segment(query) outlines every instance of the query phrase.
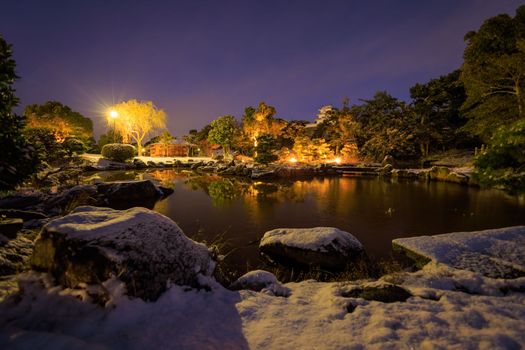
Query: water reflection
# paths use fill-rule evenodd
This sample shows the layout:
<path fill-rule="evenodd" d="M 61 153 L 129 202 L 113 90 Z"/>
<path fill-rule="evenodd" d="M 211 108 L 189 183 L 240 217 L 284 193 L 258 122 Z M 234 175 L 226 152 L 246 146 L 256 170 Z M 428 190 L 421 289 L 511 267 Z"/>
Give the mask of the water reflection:
<path fill-rule="evenodd" d="M 246 179 L 224 178 L 212 175 L 196 176 L 188 172 L 179 172 L 175 170 L 154 170 L 156 171 L 97 174 L 100 179 L 122 179 L 128 177 L 152 179 L 175 189 L 174 195 L 157 203 L 154 209 L 174 219 L 190 237 L 198 235 L 211 242 L 220 233 L 236 249 L 228 258 L 242 269 L 247 264 L 254 268 L 259 262 L 257 243 L 265 231 L 279 227 L 299 227 L 334 226 L 352 233 L 363 243 L 369 255 L 377 257 L 384 257 L 390 254 L 391 239 L 416 235 L 475 230 L 525 224 L 525 206 L 522 199 L 508 196 L 498 190 L 482 190 L 444 183 L 402 183 L 386 181 L 375 178 L 317 178 L 309 180 L 274 182 L 254 182 Z"/>

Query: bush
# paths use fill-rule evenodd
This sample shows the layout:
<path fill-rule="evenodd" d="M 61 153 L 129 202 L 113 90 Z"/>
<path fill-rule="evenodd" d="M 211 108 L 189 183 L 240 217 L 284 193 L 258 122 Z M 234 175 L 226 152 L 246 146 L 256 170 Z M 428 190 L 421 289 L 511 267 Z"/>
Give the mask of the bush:
<path fill-rule="evenodd" d="M 477 179 L 482 186 L 498 186 L 514 193 L 525 193 L 525 119 L 517 121 L 510 125 L 499 128 L 493 135 L 491 139 L 491 146 L 485 151 L 476 157 L 475 162 L 476 171 L 475 175 Z"/>
<path fill-rule="evenodd" d="M 254 148 L 257 153 L 255 159 L 256 162 L 262 164 L 267 164 L 275 161 L 279 158 L 273 152 L 277 149 L 277 144 L 276 139 L 272 136 L 267 134 L 264 134 L 257 137 L 257 146 Z"/>
<path fill-rule="evenodd" d="M 28 128 L 24 130 L 24 135 L 36 151 L 35 153 L 42 162 L 49 165 L 54 165 L 58 162 L 61 162 L 67 155 L 67 150 L 63 146 L 63 144 L 57 142 L 54 134 L 51 130 L 44 128 Z"/>
<path fill-rule="evenodd" d="M 111 144 L 107 144 L 102 147 L 101 153 L 103 157 L 113 161 L 120 162 L 124 162 L 133 158 L 136 152 L 135 147 L 131 145 L 127 144 L 122 144 L 115 143 Z"/>

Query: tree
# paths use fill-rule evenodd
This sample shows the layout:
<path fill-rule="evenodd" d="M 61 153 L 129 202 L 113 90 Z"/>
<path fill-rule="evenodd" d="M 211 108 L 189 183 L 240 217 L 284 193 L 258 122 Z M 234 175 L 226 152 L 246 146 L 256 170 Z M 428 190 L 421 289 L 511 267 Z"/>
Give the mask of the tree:
<path fill-rule="evenodd" d="M 352 115 L 349 105 L 349 100 L 346 98 L 341 109 L 331 107 L 330 109 L 326 109 L 321 122 L 316 128 L 314 134 L 314 138 L 322 138 L 326 140 L 333 150 L 336 156 L 340 155 L 342 149 L 347 145 L 355 145 L 356 140 L 359 129 L 359 124 Z"/>
<path fill-rule="evenodd" d="M 25 118 L 15 115 L 11 110 L 18 104 L 18 100 L 14 93 L 13 82 L 18 78 L 15 73 L 15 68 L 16 64 L 12 57 L 12 47 L 0 35 L 0 150 L 1 154 L 0 161 L 0 191 L 9 190 L 21 183 L 37 170 L 39 162 L 38 158 L 34 156 L 35 150 L 28 142 L 22 133 L 26 122 Z"/>
<path fill-rule="evenodd" d="M 117 116 L 114 120 L 114 126 L 116 131 L 121 134 L 125 143 L 130 143 L 131 140 L 136 141 L 138 156 L 142 156 L 143 150 L 142 144 L 146 136 L 155 130 L 166 128 L 166 115 L 164 111 L 155 107 L 151 101 L 140 102 L 136 100 L 131 100 L 117 104 L 111 108 L 117 112 Z"/>
<path fill-rule="evenodd" d="M 431 80 L 425 84 L 417 84 L 410 88 L 410 92 L 415 113 L 416 113 L 416 130 L 415 139 L 419 146 L 419 151 L 423 157 L 427 157 L 431 149 L 444 149 L 455 147 L 461 142 L 469 138 L 463 133 L 458 130 L 464 126 L 467 120 L 461 112 L 461 107 L 465 101 L 466 97 L 464 86 L 460 78 L 460 71 L 456 70 L 447 75 Z"/>
<path fill-rule="evenodd" d="M 390 155 L 396 158 L 407 159 L 416 157 L 417 153 L 415 145 L 415 124 L 416 120 L 413 108 L 405 103 L 393 97 L 385 92 L 377 92 L 372 100 L 363 100 L 363 105 L 354 105 L 351 109 L 351 113 L 359 123 L 360 127 L 357 133 L 357 143 L 361 153 L 366 156 L 370 157 L 377 161 L 381 161 L 386 155 Z"/>
<path fill-rule="evenodd" d="M 282 119 L 274 118 L 276 111 L 274 107 L 268 105 L 264 102 L 260 102 L 257 108 L 247 107 L 241 120 L 243 140 L 242 143 L 242 148 L 246 148 L 246 151 L 250 151 L 257 146 L 257 136 L 264 134 L 268 134 L 276 137 L 280 136 L 282 130 L 288 123 Z"/>
<path fill-rule="evenodd" d="M 267 164 L 275 161 L 279 158 L 273 153 L 278 149 L 278 144 L 276 138 L 271 135 L 267 134 L 262 134 L 257 137 L 257 145 L 255 148 L 256 153 L 255 160 L 258 163 L 263 164 Z"/>
<path fill-rule="evenodd" d="M 111 143 L 122 143 L 123 140 L 121 135 L 112 128 L 110 128 L 105 134 L 101 134 L 98 141 L 98 147 L 100 151 L 102 149 L 104 145 Z"/>
<path fill-rule="evenodd" d="M 486 20 L 477 32 L 469 32 L 465 37 L 467 44 L 464 54 L 461 79 L 465 85 L 467 96 L 463 109 L 469 118 L 466 129 L 488 142 L 492 134 L 499 126 L 508 124 L 515 120 L 525 117 L 525 102 L 524 98 L 525 74 L 525 6 L 521 6 L 517 10 L 514 19 L 507 15 L 499 15 Z"/>
<path fill-rule="evenodd" d="M 475 159 L 475 166 L 476 168 L 475 175 L 482 186 L 501 186 L 510 192 L 519 193 L 525 193 L 525 119 L 521 119 L 511 124 L 500 127 L 493 135 L 491 141 L 491 145 Z"/>
<path fill-rule="evenodd" d="M 28 122 L 27 124 L 28 128 L 34 128 L 47 129 L 53 133 L 58 143 L 62 143 L 69 138 L 74 138 L 79 140 L 84 143 L 86 149 L 91 148 L 95 142 L 93 138 L 93 124 L 92 120 L 73 110 L 69 107 L 57 101 L 49 101 L 41 105 L 35 104 L 26 106 L 24 113 Z"/>
<path fill-rule="evenodd" d="M 230 115 L 226 115 L 218 118 L 211 123 L 211 129 L 209 130 L 208 137 L 209 142 L 221 145 L 224 148 L 225 156 L 229 156 L 232 145 L 234 145 L 235 139 L 239 133 L 239 127 L 234 117 Z"/>

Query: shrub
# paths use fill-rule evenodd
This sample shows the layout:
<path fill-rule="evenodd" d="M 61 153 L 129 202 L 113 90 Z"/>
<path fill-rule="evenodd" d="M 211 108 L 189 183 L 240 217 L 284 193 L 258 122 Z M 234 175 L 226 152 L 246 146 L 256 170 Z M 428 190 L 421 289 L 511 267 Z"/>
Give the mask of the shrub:
<path fill-rule="evenodd" d="M 120 162 L 124 162 L 133 158 L 136 152 L 135 147 L 131 145 L 127 144 L 122 144 L 115 143 L 111 144 L 107 144 L 103 146 L 101 153 L 103 157 L 113 161 Z"/>
<path fill-rule="evenodd" d="M 276 141 L 274 137 L 268 134 L 264 134 L 257 137 L 257 146 L 254 148 L 257 153 L 255 159 L 256 162 L 262 164 L 267 164 L 275 161 L 279 158 L 273 152 L 277 149 L 277 145 Z"/>
<path fill-rule="evenodd" d="M 493 135 L 491 139 L 491 146 L 485 151 L 476 157 L 475 162 L 476 171 L 475 175 L 477 179 L 482 186 L 498 186 L 515 193 L 525 193 L 525 119 L 521 119 L 509 125 L 499 128 Z"/>

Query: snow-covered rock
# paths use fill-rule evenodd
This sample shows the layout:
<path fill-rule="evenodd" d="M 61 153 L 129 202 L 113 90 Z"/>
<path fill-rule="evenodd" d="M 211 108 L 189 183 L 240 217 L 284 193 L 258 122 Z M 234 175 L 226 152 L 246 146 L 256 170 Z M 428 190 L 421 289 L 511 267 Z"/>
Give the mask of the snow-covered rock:
<path fill-rule="evenodd" d="M 240 277 L 234 282 L 231 284 L 230 288 L 234 290 L 244 290 L 242 289 L 257 291 L 257 292 L 261 291 L 268 294 L 272 294 L 276 296 L 283 296 L 287 297 L 290 293 L 290 289 L 283 286 L 277 279 L 275 275 L 267 271 L 261 270 L 255 270 L 247 273 Z"/>
<path fill-rule="evenodd" d="M 115 275 L 126 284 L 128 295 L 154 301 L 165 291 L 170 283 L 181 285 L 199 286 L 199 277 L 212 275 L 215 266 L 207 247 L 188 238 L 172 220 L 160 214 L 144 208 L 136 208 L 120 211 L 107 208 L 87 207 L 79 207 L 67 216 L 51 221 L 45 225 L 36 242 L 31 262 L 35 269 L 49 271 L 59 283 L 67 287 L 74 287 L 86 284 L 99 284 Z"/>
<path fill-rule="evenodd" d="M 364 252 L 363 246 L 354 236 L 347 232 L 331 227 L 317 227 L 313 228 L 282 228 L 276 229 L 266 232 L 261 240 L 259 247 L 262 253 L 277 261 L 297 263 L 304 265 L 308 265 L 319 266 L 331 269 L 341 269 L 345 267 L 354 260 L 363 256 Z"/>
<path fill-rule="evenodd" d="M 422 265 L 431 260 L 458 269 L 478 272 L 486 276 L 496 278 L 512 278 L 525 276 L 525 226 L 512 227 L 474 232 L 459 232 L 430 236 L 425 236 L 394 239 L 393 244 L 394 248 L 403 252 L 417 261 Z"/>

